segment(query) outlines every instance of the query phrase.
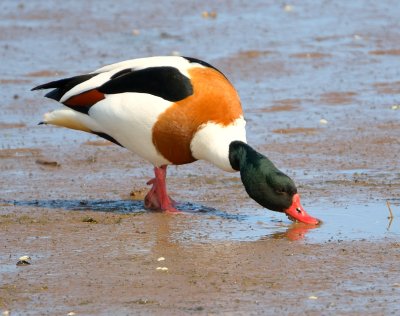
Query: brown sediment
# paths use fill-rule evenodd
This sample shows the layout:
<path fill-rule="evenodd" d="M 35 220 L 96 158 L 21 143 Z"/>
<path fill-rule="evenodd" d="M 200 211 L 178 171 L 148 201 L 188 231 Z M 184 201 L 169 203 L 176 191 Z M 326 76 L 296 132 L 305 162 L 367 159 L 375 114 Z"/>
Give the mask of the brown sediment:
<path fill-rule="evenodd" d="M 300 127 L 296 128 L 284 128 L 273 130 L 272 132 L 279 134 L 314 134 L 318 132 L 318 129 L 316 128 L 307 128 Z"/>
<path fill-rule="evenodd" d="M 32 82 L 30 80 L 22 79 L 0 79 L 0 84 L 23 84 Z"/>
<path fill-rule="evenodd" d="M 277 52 L 271 51 L 267 51 L 269 50 L 264 51 L 256 50 L 247 50 L 245 51 L 241 51 L 238 55 L 238 57 L 245 58 L 257 58 L 261 56 L 267 56 L 275 53 Z"/>
<path fill-rule="evenodd" d="M 65 75 L 63 71 L 59 71 L 43 70 L 39 70 L 41 71 L 30 72 L 25 75 L 28 77 L 52 77 Z"/>
<path fill-rule="evenodd" d="M 295 58 L 310 59 L 315 59 L 328 58 L 332 56 L 331 54 L 315 52 L 306 52 L 304 53 L 298 53 L 292 54 L 289 56 Z"/>
<path fill-rule="evenodd" d="M 42 152 L 42 149 L 34 148 L 16 148 L 14 149 L 0 149 L 0 158 L 17 158 L 34 157 L 38 155 Z"/>
<path fill-rule="evenodd" d="M 370 54 L 375 55 L 391 55 L 396 56 L 400 55 L 400 49 L 390 49 L 388 50 L 374 50 L 369 52 Z"/>
<path fill-rule="evenodd" d="M 267 112 L 282 112 L 298 110 L 302 101 L 303 100 L 297 99 L 284 99 L 280 100 L 277 100 L 272 103 L 272 105 L 256 109 L 252 109 L 248 112 L 260 113 Z"/>
<path fill-rule="evenodd" d="M 110 146 L 114 145 L 113 143 L 109 141 L 99 140 L 90 140 L 92 141 L 87 141 L 83 143 L 84 145 L 93 146 Z"/>
<path fill-rule="evenodd" d="M 10 123 L 0 122 L 0 129 L 6 129 L 17 128 L 21 128 L 26 127 L 26 124 L 22 123 Z"/>
<path fill-rule="evenodd" d="M 373 85 L 376 89 L 378 93 L 387 94 L 400 94 L 400 81 L 396 81 L 394 82 L 382 82 L 374 83 Z"/>
<path fill-rule="evenodd" d="M 355 92 L 350 91 L 347 91 L 343 92 L 329 92 L 321 94 L 321 102 L 324 103 L 332 105 L 347 104 L 354 102 L 355 98 L 358 94 Z"/>

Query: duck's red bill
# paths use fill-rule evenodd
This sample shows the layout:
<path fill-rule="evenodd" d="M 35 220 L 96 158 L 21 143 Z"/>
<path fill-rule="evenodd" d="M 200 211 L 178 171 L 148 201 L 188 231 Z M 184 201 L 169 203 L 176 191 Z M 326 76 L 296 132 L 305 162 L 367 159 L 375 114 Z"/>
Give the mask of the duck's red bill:
<path fill-rule="evenodd" d="M 305 211 L 300 202 L 300 198 L 299 194 L 294 194 L 292 204 L 285 212 L 289 218 L 295 221 L 296 221 L 308 224 L 317 225 L 320 223 L 320 220 L 311 216 Z"/>

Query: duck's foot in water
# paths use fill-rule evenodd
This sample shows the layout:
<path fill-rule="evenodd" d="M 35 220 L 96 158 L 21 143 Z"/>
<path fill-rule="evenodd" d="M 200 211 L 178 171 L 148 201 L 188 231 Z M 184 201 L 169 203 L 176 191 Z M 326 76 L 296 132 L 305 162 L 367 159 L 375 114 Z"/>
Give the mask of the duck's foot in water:
<path fill-rule="evenodd" d="M 169 213 L 182 213 L 175 208 L 176 202 L 168 196 L 166 186 L 166 173 L 167 165 L 162 165 L 164 166 L 154 168 L 155 178 L 154 178 L 147 182 L 148 185 L 152 184 L 152 187 L 145 197 L 144 201 L 144 205 L 146 209 L 153 210 L 160 210 Z"/>

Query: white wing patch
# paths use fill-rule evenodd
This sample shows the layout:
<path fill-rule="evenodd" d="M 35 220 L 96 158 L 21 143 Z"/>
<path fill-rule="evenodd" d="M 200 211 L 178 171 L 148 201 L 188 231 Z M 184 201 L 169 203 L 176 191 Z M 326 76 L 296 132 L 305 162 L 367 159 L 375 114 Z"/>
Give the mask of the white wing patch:
<path fill-rule="evenodd" d="M 94 73 L 105 73 L 103 72 L 113 73 L 113 74 L 121 70 L 130 68 L 136 70 L 154 67 L 167 67 L 169 66 L 177 68 L 181 73 L 189 78 L 188 69 L 195 67 L 204 67 L 197 63 L 192 63 L 188 60 L 183 57 L 177 56 L 154 56 L 156 57 L 151 57 L 134 59 L 120 62 L 105 66 L 93 72 Z"/>

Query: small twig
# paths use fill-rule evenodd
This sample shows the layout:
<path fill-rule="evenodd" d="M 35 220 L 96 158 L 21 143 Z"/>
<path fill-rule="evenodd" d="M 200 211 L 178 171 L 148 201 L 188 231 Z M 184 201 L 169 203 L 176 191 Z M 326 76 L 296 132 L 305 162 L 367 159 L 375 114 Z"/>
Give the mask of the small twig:
<path fill-rule="evenodd" d="M 389 201 L 387 200 L 386 202 L 390 215 L 388 218 L 389 219 L 393 219 L 394 218 L 390 205 Z"/>
<path fill-rule="evenodd" d="M 390 205 L 389 201 L 387 199 L 386 203 L 390 214 L 389 215 L 387 218 L 389 219 L 389 221 L 387 229 L 389 231 L 393 220 L 394 218 Z"/>
<path fill-rule="evenodd" d="M 393 222 L 393 218 L 390 218 L 388 223 L 387 230 L 388 232 L 390 230 L 392 222 Z"/>

